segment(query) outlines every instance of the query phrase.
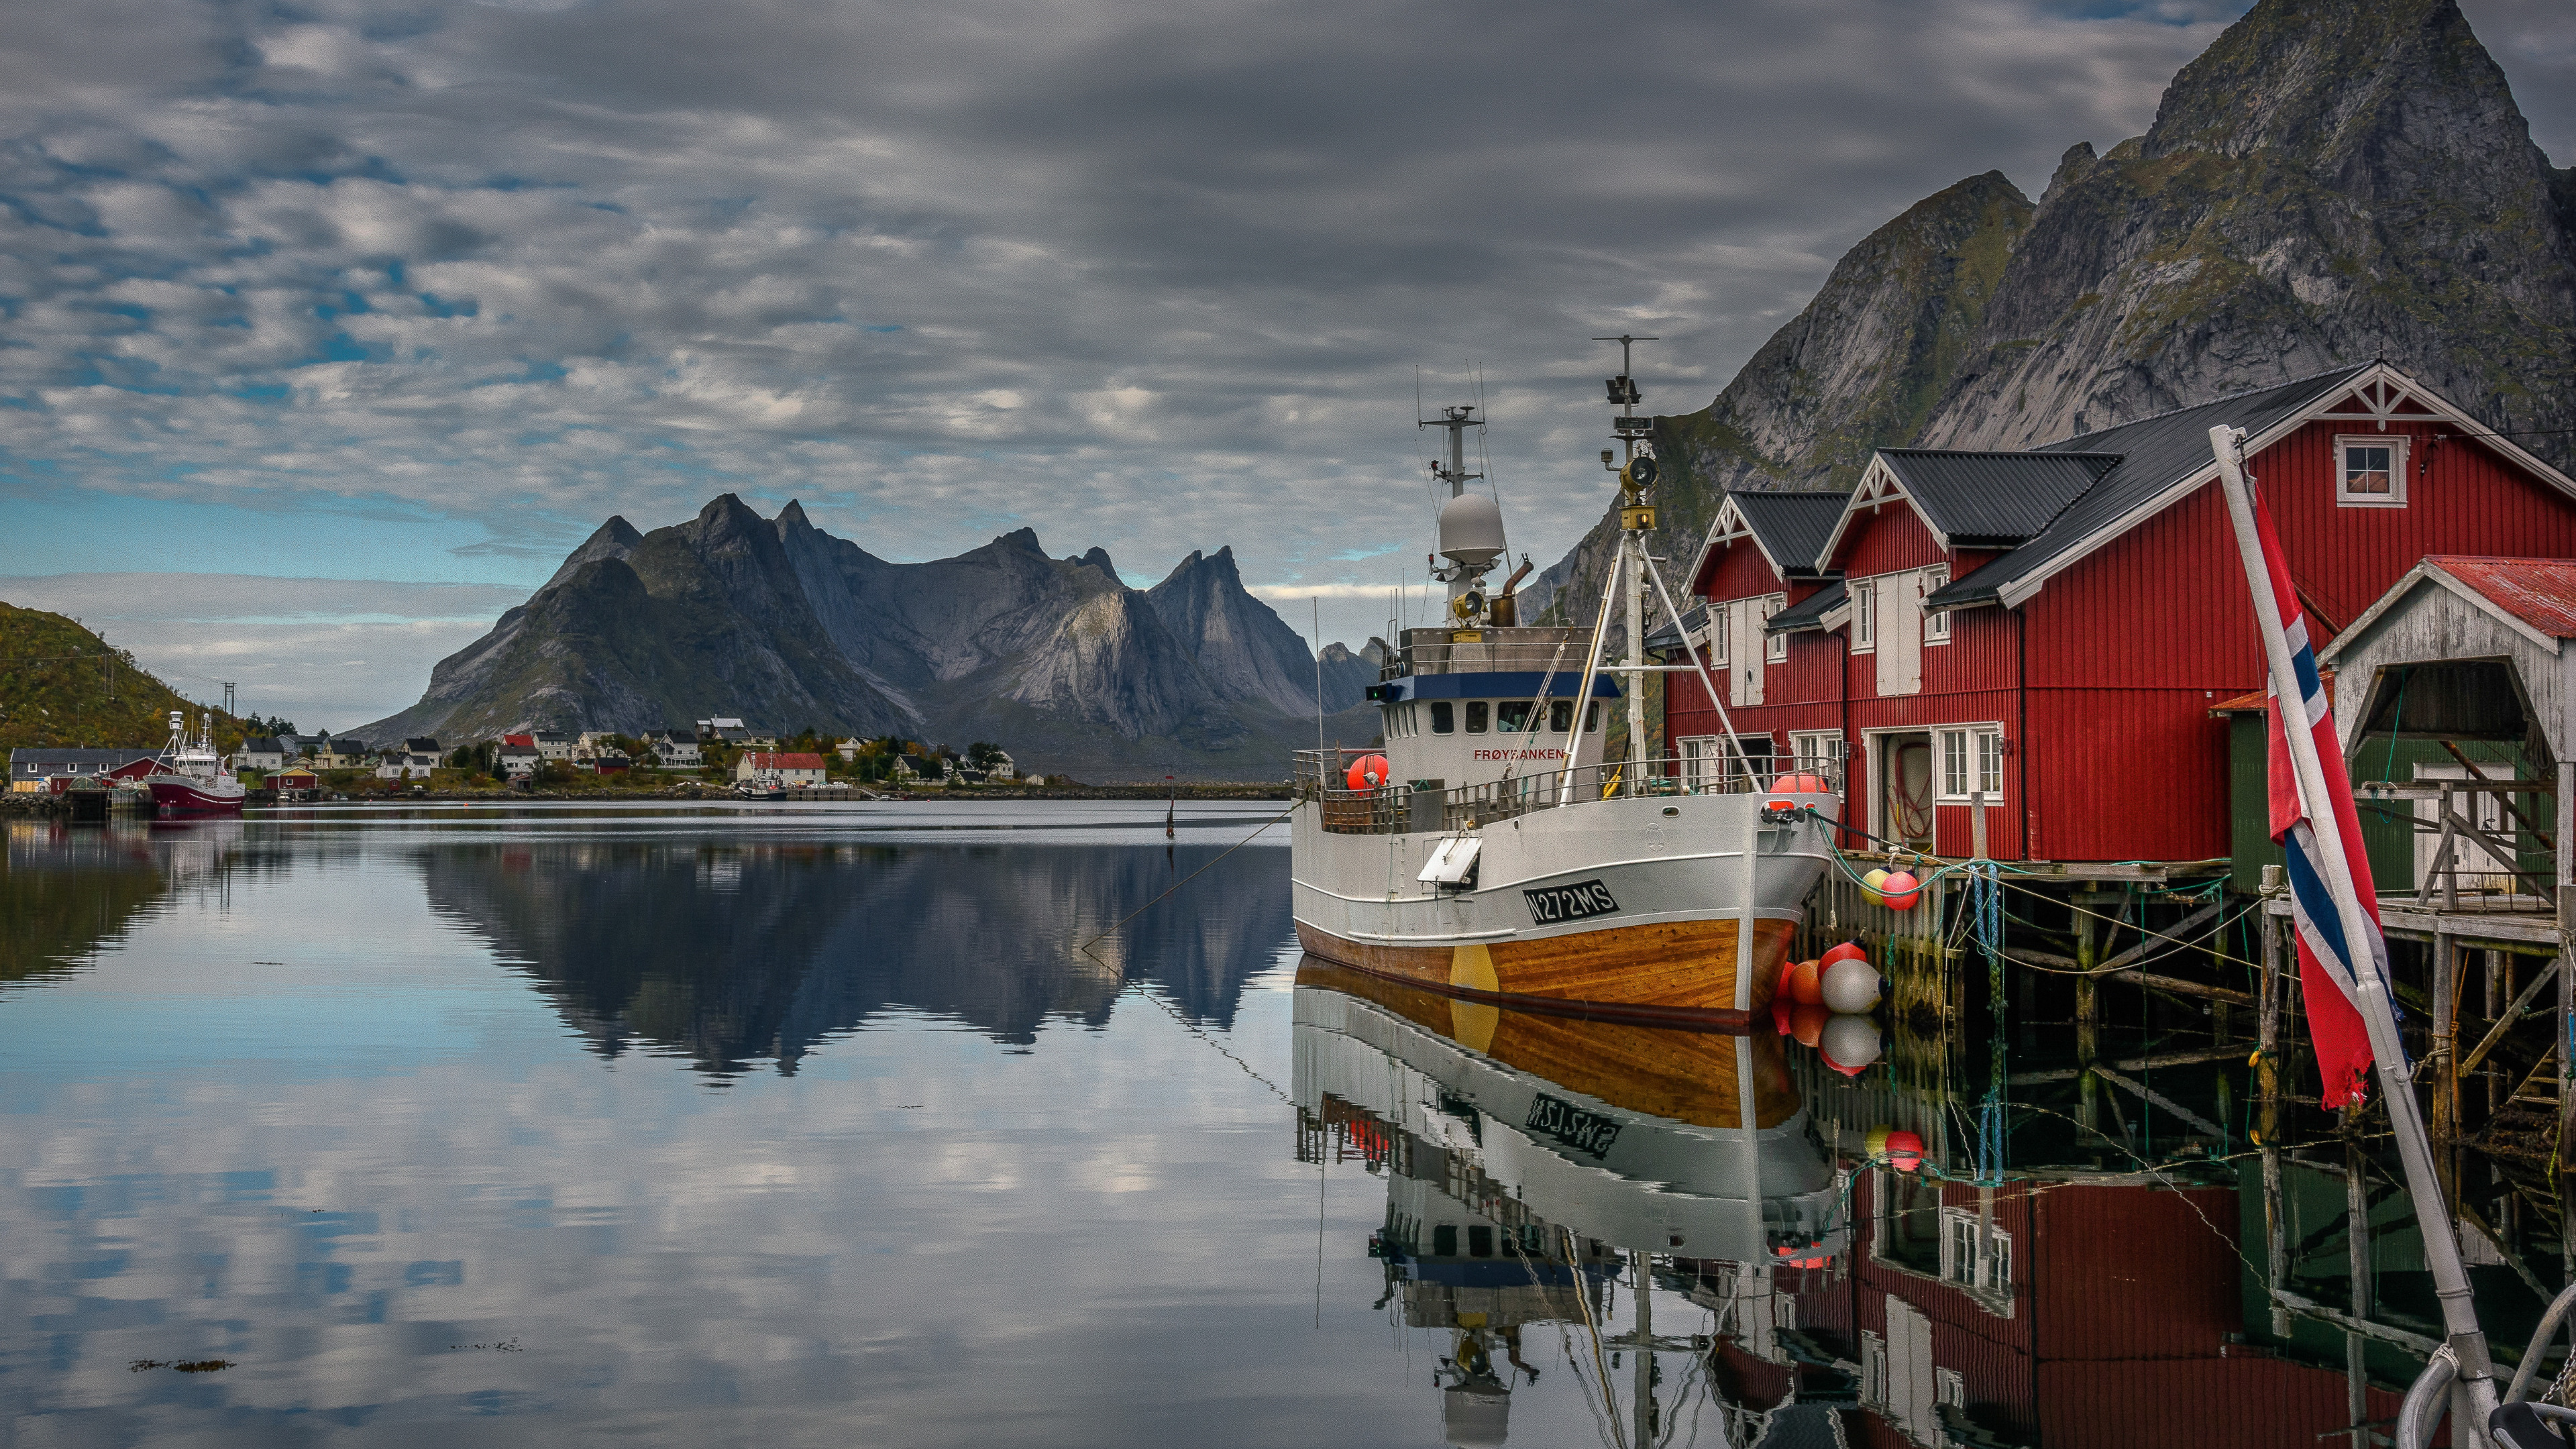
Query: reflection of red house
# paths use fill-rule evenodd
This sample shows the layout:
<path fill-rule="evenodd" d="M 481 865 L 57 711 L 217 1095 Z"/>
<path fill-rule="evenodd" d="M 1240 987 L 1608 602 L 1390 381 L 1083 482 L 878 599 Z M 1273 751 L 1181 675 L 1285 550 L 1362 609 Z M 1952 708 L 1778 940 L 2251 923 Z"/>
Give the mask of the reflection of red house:
<path fill-rule="evenodd" d="M 1855 1240 L 1848 1271 L 1780 1268 L 1765 1274 L 1771 1301 L 1738 1321 L 1775 1329 L 1768 1345 L 1747 1334 L 1722 1341 L 1716 1370 L 1738 1402 L 1760 1411 L 1788 1401 L 1802 1373 L 1812 1389 L 1821 1372 L 1790 1349 L 1859 1364 L 1861 1408 L 1843 1411 L 1845 1443 L 1893 1448 L 1945 1444 L 1942 1405 L 2007 1438 L 2063 1449 L 2122 1445 L 2301 1446 L 2348 1425 L 2344 1375 L 2227 1342 L 2243 1328 L 2238 1194 L 2224 1187 L 2180 1190 L 2126 1183 L 2021 1182 L 1996 1190 L 1987 1256 L 1977 1262 L 1979 1190 L 1958 1184 L 1899 1181 L 1884 1171 L 1864 1171 L 1854 1189 Z M 2393 1417 L 2401 1395 L 2372 1388 L 2372 1417 Z M 1797 1339 L 1784 1350 L 1776 1330 L 1785 1326 Z"/>
<path fill-rule="evenodd" d="M 1988 797 L 1996 856 L 2060 861 L 2193 860 L 2228 854 L 2227 728 L 2208 707 L 2261 683 L 2260 650 L 2207 436 L 2212 425 L 2239 427 L 2311 619 L 2331 636 L 2429 553 L 2576 557 L 2576 483 L 2393 368 L 2375 362 L 2017 452 L 1880 450 L 1850 495 L 1737 493 L 1723 503 L 1688 587 L 1706 603 L 1705 647 L 1721 664 L 1735 727 L 1785 755 L 1843 743 L 1854 752 L 1847 810 L 1856 825 L 1956 855 L 1969 850 L 1969 792 Z M 1675 754 L 1704 750 L 1721 726 L 1696 676 L 1669 675 L 1666 729 Z"/>

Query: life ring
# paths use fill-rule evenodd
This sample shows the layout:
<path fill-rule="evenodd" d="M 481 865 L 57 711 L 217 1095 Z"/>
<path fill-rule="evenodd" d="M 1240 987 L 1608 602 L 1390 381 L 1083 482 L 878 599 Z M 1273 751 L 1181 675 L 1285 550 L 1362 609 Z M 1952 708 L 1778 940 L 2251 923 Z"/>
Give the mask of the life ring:
<path fill-rule="evenodd" d="M 1373 790 L 1387 784 L 1391 776 L 1391 764 L 1382 754 L 1370 754 L 1352 763 L 1346 774 L 1346 787 L 1355 793 Z"/>

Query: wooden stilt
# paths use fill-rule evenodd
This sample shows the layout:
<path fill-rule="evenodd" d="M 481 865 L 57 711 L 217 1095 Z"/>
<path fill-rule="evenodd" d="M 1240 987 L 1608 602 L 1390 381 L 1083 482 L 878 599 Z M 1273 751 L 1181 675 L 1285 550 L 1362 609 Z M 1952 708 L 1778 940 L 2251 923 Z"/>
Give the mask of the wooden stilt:
<path fill-rule="evenodd" d="M 2286 1286 L 2288 1274 L 2288 1226 L 2285 1209 L 2280 1136 L 2280 1066 L 2282 986 L 2278 960 L 2281 933 L 2279 918 L 2261 909 L 2258 960 L 2258 1046 L 2255 1081 L 2259 1104 L 2257 1133 L 2261 1151 L 2266 1239 L 2266 1287 L 2277 1290 Z M 2275 1338 L 2287 1338 L 2292 1330 L 2289 1310 L 2275 1298 L 2272 1302 L 2271 1329 Z M 2266 888 L 2276 868 L 2266 867 Z"/>
<path fill-rule="evenodd" d="M 2355 1320 L 2367 1320 L 2371 1314 L 2370 1241 L 2364 1157 L 2360 1140 L 2362 1108 L 2358 1104 L 2344 1109 L 2345 1167 L 2348 1267 L 2350 1275 L 2349 1312 Z M 2348 1407 L 2353 1449 L 2371 1449 L 2367 1392 L 2366 1340 L 2361 1334 L 2347 1331 L 2346 1340 Z"/>
<path fill-rule="evenodd" d="M 2079 1082 L 2078 1122 L 2082 1127 L 2099 1132 L 2101 1084 L 2090 1069 L 2098 1058 L 2098 981 L 2090 974 L 2100 961 L 2098 920 L 2081 908 L 2073 914 L 2079 975 L 2075 983 L 2076 1050 L 2080 1075 Z M 2079 906 L 2086 906 L 2085 897 L 2079 892 L 2074 902 Z"/>
<path fill-rule="evenodd" d="M 2455 946 L 2437 924 L 2430 947 L 2429 997 L 2433 1006 L 2426 1065 L 2431 1070 L 2428 1132 L 2447 1201 L 2455 1209 L 2462 1196 L 2459 1168 L 2457 1007 L 2459 986 Z"/>

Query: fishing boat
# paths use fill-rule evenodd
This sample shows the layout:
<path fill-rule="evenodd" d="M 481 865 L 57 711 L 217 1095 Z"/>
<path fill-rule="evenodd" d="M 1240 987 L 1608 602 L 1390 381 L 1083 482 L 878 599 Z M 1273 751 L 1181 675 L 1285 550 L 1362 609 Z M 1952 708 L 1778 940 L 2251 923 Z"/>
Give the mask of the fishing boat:
<path fill-rule="evenodd" d="M 1615 759 L 1604 751 L 1612 705 L 1641 698 L 1649 674 L 1694 671 L 1724 716 L 1724 698 L 1686 632 L 1678 664 L 1650 660 L 1643 645 L 1651 609 L 1679 615 L 1646 547 L 1657 471 L 1633 379 L 1624 371 L 1609 382 L 1618 448 L 1600 455 L 1619 483 L 1619 545 L 1595 613 L 1585 626 L 1522 624 L 1515 590 L 1530 568 L 1526 558 L 1497 591 L 1486 580 L 1508 552 L 1499 501 L 1466 466 L 1464 432 L 1483 425 L 1474 406 L 1449 407 L 1421 424 L 1446 430 L 1435 577 L 1447 590 L 1438 626 L 1401 629 L 1369 694 L 1384 724 L 1378 746 L 1298 752 L 1292 854 L 1296 930 L 1307 953 L 1355 970 L 1514 1008 L 1656 1024 L 1741 1028 L 1767 1008 L 1806 898 L 1832 860 L 1826 819 L 1839 814 L 1841 759 L 1776 760 L 1768 736 L 1725 735 L 1684 757 L 1648 758 L 1640 727 Z"/>
<path fill-rule="evenodd" d="M 242 811 L 247 790 L 224 762 L 214 747 L 211 712 L 203 714 L 196 734 L 189 733 L 184 711 L 170 712 L 170 738 L 156 762 L 158 768 L 140 782 L 149 790 L 155 814 L 162 819 L 238 816 Z"/>

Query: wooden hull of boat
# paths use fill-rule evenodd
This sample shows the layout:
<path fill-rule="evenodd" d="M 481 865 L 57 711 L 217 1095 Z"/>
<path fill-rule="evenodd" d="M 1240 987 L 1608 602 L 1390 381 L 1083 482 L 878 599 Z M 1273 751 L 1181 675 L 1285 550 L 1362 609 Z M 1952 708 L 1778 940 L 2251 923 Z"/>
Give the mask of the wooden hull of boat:
<path fill-rule="evenodd" d="M 1769 1129 L 1791 1119 L 1801 1104 L 1777 1034 L 1767 1021 L 1748 1033 L 1688 1030 L 1505 1009 L 1309 956 L 1295 977 L 1298 987 L 1333 991 L 1375 1004 L 1422 1028 L 1518 1070 L 1624 1109 L 1699 1126 L 1726 1129 L 1742 1128 L 1742 1083 L 1750 1078 L 1758 1128 Z M 1747 1045 L 1749 1061 L 1738 1058 Z"/>
<path fill-rule="evenodd" d="M 1773 919 L 1754 922 L 1750 1008 L 1738 1008 L 1738 921 L 1732 918 L 1652 922 L 1476 944 L 1394 945 L 1341 939 L 1301 919 L 1295 928 L 1307 953 L 1342 966 L 1438 992 L 1511 1008 L 1646 1025 L 1741 1031 L 1765 1016 L 1797 923 Z"/>

